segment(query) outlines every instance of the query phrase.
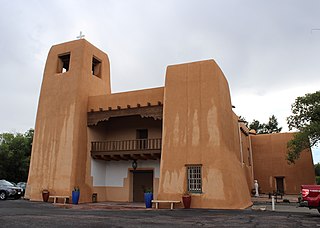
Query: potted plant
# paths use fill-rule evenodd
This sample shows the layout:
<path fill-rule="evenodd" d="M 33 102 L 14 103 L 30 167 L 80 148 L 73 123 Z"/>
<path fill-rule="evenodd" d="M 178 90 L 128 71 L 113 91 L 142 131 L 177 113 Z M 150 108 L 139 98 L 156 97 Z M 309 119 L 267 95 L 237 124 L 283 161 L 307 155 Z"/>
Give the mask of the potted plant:
<path fill-rule="evenodd" d="M 50 192 L 46 189 L 44 189 L 43 188 L 42 193 L 43 202 L 48 202 Z"/>
<path fill-rule="evenodd" d="M 152 188 L 148 188 L 146 189 L 145 189 L 144 193 L 144 197 L 146 208 L 152 208 L 152 204 L 153 196 Z"/>
<path fill-rule="evenodd" d="M 79 199 L 80 195 L 80 188 L 78 187 L 74 187 L 73 191 L 72 192 L 72 203 L 74 204 L 78 204 Z"/>
<path fill-rule="evenodd" d="M 182 198 L 183 204 L 185 209 L 189 209 L 191 205 L 191 197 L 190 193 L 186 191 L 182 196 Z"/>

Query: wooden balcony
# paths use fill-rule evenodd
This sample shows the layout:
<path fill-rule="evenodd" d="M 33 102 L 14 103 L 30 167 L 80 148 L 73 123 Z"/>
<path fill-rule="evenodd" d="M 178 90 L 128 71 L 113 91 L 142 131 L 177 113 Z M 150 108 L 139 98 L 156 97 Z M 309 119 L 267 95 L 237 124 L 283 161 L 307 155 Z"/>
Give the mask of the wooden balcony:
<path fill-rule="evenodd" d="M 91 156 L 95 159 L 105 160 L 109 161 L 114 160 L 118 161 L 121 160 L 155 160 L 161 158 L 161 150 L 162 138 L 156 138 L 154 139 L 144 139 L 128 140 L 106 141 L 95 141 L 91 142 Z"/>

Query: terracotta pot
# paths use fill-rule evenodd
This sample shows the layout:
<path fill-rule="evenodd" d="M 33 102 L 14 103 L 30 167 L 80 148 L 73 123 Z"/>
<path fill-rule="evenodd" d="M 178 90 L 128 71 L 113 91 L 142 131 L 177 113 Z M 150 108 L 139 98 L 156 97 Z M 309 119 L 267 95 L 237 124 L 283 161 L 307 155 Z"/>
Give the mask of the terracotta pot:
<path fill-rule="evenodd" d="M 191 196 L 189 195 L 184 195 L 186 196 L 182 196 L 182 199 L 184 206 L 185 209 L 189 209 L 191 205 Z"/>
<path fill-rule="evenodd" d="M 42 193 L 43 202 L 48 202 L 49 196 L 50 192 L 49 194 L 49 191 L 45 190 L 43 190 Z"/>

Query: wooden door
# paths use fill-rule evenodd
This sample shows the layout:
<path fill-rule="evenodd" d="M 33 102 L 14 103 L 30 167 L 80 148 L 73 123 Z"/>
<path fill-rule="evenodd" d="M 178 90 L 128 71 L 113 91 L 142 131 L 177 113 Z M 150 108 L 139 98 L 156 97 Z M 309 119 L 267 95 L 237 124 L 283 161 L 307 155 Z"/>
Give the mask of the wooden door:
<path fill-rule="evenodd" d="M 276 184 L 277 192 L 282 193 L 284 193 L 284 177 L 276 177 Z"/>
<path fill-rule="evenodd" d="M 133 202 L 143 202 L 144 200 L 144 191 L 147 189 L 153 189 L 153 171 L 151 170 L 135 170 L 137 171 L 132 171 L 133 173 Z"/>
<path fill-rule="evenodd" d="M 136 132 L 136 139 L 140 140 L 138 141 L 137 142 L 137 149 L 147 149 L 148 145 L 147 146 L 148 140 L 148 129 L 138 129 Z"/>

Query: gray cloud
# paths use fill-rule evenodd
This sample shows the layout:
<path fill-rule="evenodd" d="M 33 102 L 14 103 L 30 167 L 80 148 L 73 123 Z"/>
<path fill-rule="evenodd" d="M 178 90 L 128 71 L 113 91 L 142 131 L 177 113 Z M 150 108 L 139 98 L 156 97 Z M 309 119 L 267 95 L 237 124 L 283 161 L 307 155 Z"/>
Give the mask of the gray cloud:
<path fill-rule="evenodd" d="M 239 101 L 238 97 L 244 93 L 266 98 L 271 94 L 290 88 L 314 85 L 320 85 L 318 73 L 320 69 L 318 62 L 320 55 L 320 31 L 311 32 L 311 28 L 320 28 L 319 1 L 277 0 L 262 1 L 256 0 L 211 1 L 207 0 L 197 1 L 168 0 L 162 1 L 145 0 L 135 1 L 70 1 L 46 1 L 2 0 L 0 19 L 1 40 L 0 45 L 0 79 L 1 91 L 0 132 L 13 130 L 22 131 L 34 126 L 34 122 L 44 66 L 47 54 L 52 45 L 75 39 L 80 30 L 84 32 L 87 40 L 108 54 L 111 64 L 112 89 L 114 92 L 161 86 L 164 84 L 166 65 L 212 58 L 218 63 L 228 79 L 233 98 L 237 102 L 236 107 L 245 106 L 244 101 Z M 285 105 L 281 103 L 265 108 L 272 111 L 280 109 L 284 105 L 290 106 L 293 100 L 287 100 Z M 266 118 L 257 109 L 256 118 Z M 244 109 L 239 115 L 250 116 Z M 295 94 L 303 95 L 300 90 Z M 253 102 L 252 107 L 257 106 Z"/>

